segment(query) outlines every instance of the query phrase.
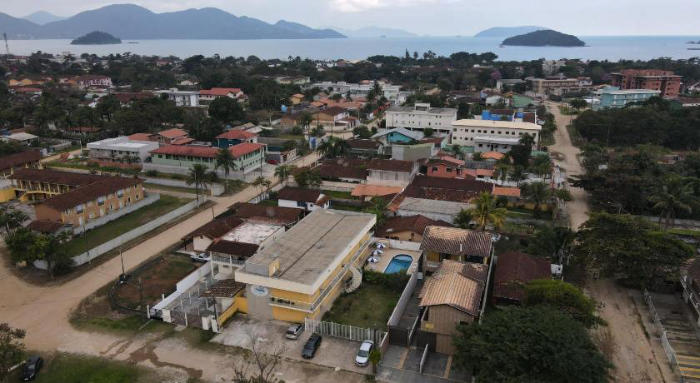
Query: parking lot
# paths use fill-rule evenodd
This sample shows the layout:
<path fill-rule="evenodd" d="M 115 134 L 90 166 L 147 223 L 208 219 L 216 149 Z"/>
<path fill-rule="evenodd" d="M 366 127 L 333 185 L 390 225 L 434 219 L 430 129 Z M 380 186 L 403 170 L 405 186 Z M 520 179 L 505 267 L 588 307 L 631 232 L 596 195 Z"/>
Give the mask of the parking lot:
<path fill-rule="evenodd" d="M 221 333 L 215 336 L 211 341 L 222 344 L 250 349 L 256 340 L 262 351 L 270 352 L 283 347 L 282 357 L 298 360 L 303 360 L 316 364 L 366 374 L 371 372 L 371 366 L 359 367 L 354 364 L 355 356 L 361 343 L 343 339 L 324 336 L 320 346 L 313 359 L 307 360 L 301 357 L 302 347 L 310 336 L 310 332 L 304 331 L 298 340 L 289 340 L 284 337 L 288 324 L 280 321 L 270 321 L 266 322 L 240 318 L 234 318 L 222 329 Z"/>

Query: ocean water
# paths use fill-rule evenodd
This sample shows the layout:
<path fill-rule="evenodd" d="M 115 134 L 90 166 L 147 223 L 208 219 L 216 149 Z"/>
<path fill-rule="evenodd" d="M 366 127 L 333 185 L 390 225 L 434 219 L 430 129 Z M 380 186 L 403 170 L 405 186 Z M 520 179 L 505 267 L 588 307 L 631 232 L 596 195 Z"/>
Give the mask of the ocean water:
<path fill-rule="evenodd" d="M 373 55 L 388 55 L 403 56 L 406 50 L 422 53 L 431 50 L 439 55 L 446 56 L 454 52 L 465 51 L 473 53 L 494 52 L 499 56 L 499 60 L 522 60 L 572 58 L 616 61 L 622 59 L 647 60 L 652 58 L 665 57 L 684 59 L 700 56 L 700 50 L 688 50 L 687 47 L 700 47 L 700 45 L 687 45 L 688 41 L 699 41 L 699 36 L 581 36 L 587 47 L 500 47 L 501 38 L 447 37 L 382 38 L 365 38 L 294 40 L 126 40 L 122 44 L 85 46 L 70 45 L 70 40 L 57 39 L 35 40 L 9 40 L 10 53 L 24 55 L 39 51 L 56 54 L 66 52 L 75 54 L 92 53 L 100 55 L 130 52 L 141 55 L 149 55 L 187 57 L 200 54 L 207 56 L 218 54 L 223 57 L 230 56 L 236 57 L 254 55 L 264 59 L 278 58 L 285 59 L 290 56 L 315 59 L 363 59 Z"/>

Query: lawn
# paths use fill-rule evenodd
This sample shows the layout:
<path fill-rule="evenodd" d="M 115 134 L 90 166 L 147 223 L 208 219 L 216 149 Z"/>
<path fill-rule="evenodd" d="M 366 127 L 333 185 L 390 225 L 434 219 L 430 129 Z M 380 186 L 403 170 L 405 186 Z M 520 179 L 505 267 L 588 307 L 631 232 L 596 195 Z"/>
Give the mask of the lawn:
<path fill-rule="evenodd" d="M 125 362 L 115 361 L 94 357 L 76 355 L 72 354 L 59 353 L 52 357 L 45 358 L 44 365 L 37 376 L 35 382 L 40 383 L 146 383 L 161 381 L 154 372 Z M 19 377 L 10 381 L 20 381 Z"/>
<path fill-rule="evenodd" d="M 258 202 L 259 205 L 270 206 L 278 206 L 278 201 L 273 199 L 268 199 Z"/>
<path fill-rule="evenodd" d="M 125 284 L 117 288 L 115 295 L 116 299 L 120 304 L 130 308 L 139 310 L 144 309 L 146 304 L 153 304 L 160 301 L 162 294 L 166 295 L 174 291 L 176 283 L 196 269 L 200 264 L 193 262 L 189 257 L 175 254 L 166 254 L 145 265 L 132 275 L 131 279 Z M 139 278 L 141 282 L 141 288 L 138 284 Z"/>
<path fill-rule="evenodd" d="M 78 236 L 65 244 L 65 249 L 69 255 L 74 256 L 82 253 L 110 240 L 135 228 L 145 224 L 191 201 L 191 199 L 174 197 L 165 195 L 161 195 L 159 200 L 134 212 L 128 214 L 97 228 L 90 230 L 83 234 Z"/>
<path fill-rule="evenodd" d="M 332 307 L 323 317 L 323 321 L 327 321 L 367 328 L 385 329 L 388 320 L 394 308 L 400 297 L 401 292 L 380 284 L 369 283 L 365 280 L 361 287 L 357 290 L 349 294 L 344 294 L 337 298 Z"/>
<path fill-rule="evenodd" d="M 351 194 L 351 192 L 336 191 L 328 190 L 322 190 L 321 192 L 326 195 L 332 198 L 345 199 L 354 199 L 354 198 Z"/>

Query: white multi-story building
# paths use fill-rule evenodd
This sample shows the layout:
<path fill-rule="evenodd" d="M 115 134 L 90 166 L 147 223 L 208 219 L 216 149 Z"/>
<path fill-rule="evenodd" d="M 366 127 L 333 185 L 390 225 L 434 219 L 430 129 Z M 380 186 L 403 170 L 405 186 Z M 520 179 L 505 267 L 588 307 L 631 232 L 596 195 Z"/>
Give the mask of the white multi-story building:
<path fill-rule="evenodd" d="M 452 144 L 463 146 L 473 147 L 475 152 L 495 151 L 504 153 L 510 151 L 513 145 L 517 144 L 524 134 L 532 135 L 536 144 L 538 142 L 541 126 L 535 123 L 520 120 L 512 121 L 501 121 L 470 119 L 461 119 L 452 123 Z"/>
<path fill-rule="evenodd" d="M 168 99 L 175 102 L 176 106 L 181 107 L 200 107 L 200 91 L 183 91 L 176 88 L 172 88 L 168 90 L 157 91 L 154 93 L 161 95 L 165 94 Z"/>
<path fill-rule="evenodd" d="M 134 141 L 125 136 L 119 136 L 121 137 L 111 138 L 89 143 L 87 145 L 90 159 L 119 162 L 143 163 L 150 156 L 150 152 L 158 148 L 160 143 L 149 141 Z"/>
<path fill-rule="evenodd" d="M 326 81 L 310 84 L 307 88 L 312 88 L 316 87 L 324 91 L 330 91 L 331 94 L 340 94 L 344 96 L 348 94 L 352 97 L 366 97 L 371 89 L 374 87 L 375 81 L 369 81 L 361 83 L 333 82 Z M 383 92 L 384 97 L 393 102 L 396 103 L 401 99 L 400 94 L 400 86 L 378 81 L 379 84 Z"/>
<path fill-rule="evenodd" d="M 452 124 L 457 118 L 457 109 L 451 108 L 433 108 L 427 103 L 417 103 L 413 106 L 393 106 L 386 111 L 386 128 L 403 128 L 422 131 L 428 128 L 440 133 L 450 133 L 452 130 Z"/>

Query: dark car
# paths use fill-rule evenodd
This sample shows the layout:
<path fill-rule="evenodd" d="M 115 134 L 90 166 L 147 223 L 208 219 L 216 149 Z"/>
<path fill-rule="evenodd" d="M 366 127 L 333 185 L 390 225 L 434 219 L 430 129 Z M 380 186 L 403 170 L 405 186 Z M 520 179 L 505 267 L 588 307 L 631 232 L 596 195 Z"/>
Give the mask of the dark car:
<path fill-rule="evenodd" d="M 320 346 L 322 339 L 321 335 L 316 334 L 312 334 L 305 344 L 302 351 L 302 357 L 306 359 L 310 359 L 314 357 L 315 353 Z"/>
<path fill-rule="evenodd" d="M 35 379 L 37 375 L 43 364 L 43 359 L 38 356 L 32 356 L 26 361 L 23 369 L 22 378 L 23 381 L 30 381 Z"/>

